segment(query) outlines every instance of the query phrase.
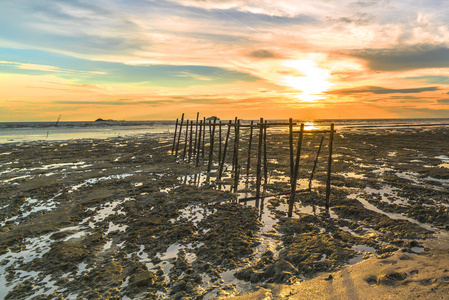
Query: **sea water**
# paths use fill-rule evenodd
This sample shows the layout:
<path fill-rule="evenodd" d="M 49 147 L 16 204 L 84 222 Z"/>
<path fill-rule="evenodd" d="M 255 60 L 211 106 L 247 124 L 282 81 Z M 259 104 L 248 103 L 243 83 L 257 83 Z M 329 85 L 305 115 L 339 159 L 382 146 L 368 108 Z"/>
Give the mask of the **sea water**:
<path fill-rule="evenodd" d="M 116 137 L 135 136 L 154 133 L 174 133 L 175 127 L 175 121 L 95 121 L 93 122 L 0 122 L 0 144 L 5 143 L 13 143 L 52 140 L 99 139 Z M 327 129 L 331 123 L 334 123 L 336 130 L 340 132 L 356 130 L 369 130 L 382 129 L 405 128 L 413 126 L 449 126 L 449 119 L 362 119 L 306 120 L 294 119 L 294 122 L 300 123 L 304 121 L 310 129 Z M 242 120 L 240 124 L 249 124 L 251 120 Z M 269 122 L 286 122 L 286 120 L 267 120 Z M 227 124 L 228 120 L 223 120 L 222 123 Z M 285 130 L 285 128 L 279 128 L 279 130 Z"/>

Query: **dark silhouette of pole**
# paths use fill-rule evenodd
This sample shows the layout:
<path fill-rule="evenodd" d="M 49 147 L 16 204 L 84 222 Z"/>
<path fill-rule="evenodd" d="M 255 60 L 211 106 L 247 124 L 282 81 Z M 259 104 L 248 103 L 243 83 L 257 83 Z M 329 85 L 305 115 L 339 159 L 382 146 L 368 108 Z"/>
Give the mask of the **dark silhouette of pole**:
<path fill-rule="evenodd" d="M 253 129 L 253 125 L 254 121 L 251 121 L 250 128 L 250 132 L 248 148 L 248 152 L 247 167 L 247 179 L 249 176 L 250 167 L 251 159 L 251 151 L 252 145 Z"/>
<path fill-rule="evenodd" d="M 330 130 L 329 141 L 329 147 L 328 166 L 327 174 L 326 187 L 326 209 L 329 209 L 330 205 L 330 199 L 331 185 L 330 187 L 331 179 L 331 172 L 332 158 L 333 146 L 334 128 L 334 124 L 331 124 Z"/>
<path fill-rule="evenodd" d="M 176 143 L 177 131 L 178 125 L 178 121 L 179 119 L 178 118 L 176 119 L 175 128 L 173 143 L 172 150 L 172 152 L 171 150 L 173 156 L 175 148 Z"/>
<path fill-rule="evenodd" d="M 198 131 L 198 126 L 199 116 L 199 112 L 197 112 L 195 127 L 195 139 L 194 150 L 193 154 L 194 156 L 196 155 L 197 147 Z"/>
<path fill-rule="evenodd" d="M 264 123 L 263 118 L 260 118 L 259 129 L 259 133 L 258 154 L 257 158 L 256 177 L 256 206 L 259 206 L 260 189 L 261 183 L 261 164 L 262 156 L 263 136 L 263 127 Z"/>
<path fill-rule="evenodd" d="M 189 127 L 189 120 L 187 120 L 186 125 L 185 143 L 184 146 L 183 159 L 185 159 L 187 150 L 188 139 Z"/>
<path fill-rule="evenodd" d="M 234 191 L 236 194 L 238 190 L 239 176 L 239 145 L 240 133 L 240 129 L 239 124 L 240 126 L 240 120 L 237 120 L 237 122 L 235 125 L 235 150 L 235 170 L 234 179 Z"/>
<path fill-rule="evenodd" d="M 200 151 L 201 147 L 202 130 L 203 126 L 202 121 L 200 121 L 199 125 L 199 129 L 198 144 L 198 148 L 196 160 L 196 167 L 200 166 L 199 165 L 199 161 L 201 153 Z M 204 144 L 204 141 L 203 142 Z"/>
<path fill-rule="evenodd" d="M 192 150 L 193 142 L 193 121 L 191 121 L 190 126 L 190 134 L 189 149 L 189 153 L 188 160 L 189 164 L 191 162 L 191 158 L 193 149 Z"/>
<path fill-rule="evenodd" d="M 302 142 L 304 130 L 304 125 L 302 122 L 301 126 L 300 133 L 297 145 L 297 151 L 296 158 L 293 175 L 291 186 L 291 191 L 289 204 L 288 217 L 292 217 L 292 213 L 295 199 L 296 192 L 297 178 L 299 168 L 299 164 L 301 152 Z"/>
<path fill-rule="evenodd" d="M 293 122 L 291 117 L 289 120 L 289 140 L 290 158 L 290 175 L 291 181 L 293 178 L 294 164 L 294 160 L 293 151 L 294 153 L 293 144 Z M 292 180 L 291 183 L 292 185 Z"/>
<path fill-rule="evenodd" d="M 230 132 L 232 121 L 229 121 L 228 126 L 225 142 L 223 152 L 223 154 L 219 169 L 218 180 L 221 180 L 222 175 L 225 161 L 227 149 L 230 133 Z"/>
<path fill-rule="evenodd" d="M 179 145 L 181 137 L 183 124 L 184 116 L 184 112 L 182 115 L 180 126 L 178 137 L 175 153 L 176 157 L 178 155 Z"/>
<path fill-rule="evenodd" d="M 214 119 L 211 133 L 210 134 L 210 148 L 208 165 L 207 172 L 210 172 L 211 170 L 213 157 L 214 141 L 215 132 L 216 122 L 216 117 L 214 117 Z M 211 122 L 209 120 L 209 126 L 211 126 Z"/>

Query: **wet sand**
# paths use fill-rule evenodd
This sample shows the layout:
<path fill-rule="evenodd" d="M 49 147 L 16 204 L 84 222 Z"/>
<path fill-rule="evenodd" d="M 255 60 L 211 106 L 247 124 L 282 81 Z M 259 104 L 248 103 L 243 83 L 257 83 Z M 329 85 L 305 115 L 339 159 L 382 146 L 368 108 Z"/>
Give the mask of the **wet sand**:
<path fill-rule="evenodd" d="M 320 297 L 351 299 L 341 288 L 351 283 L 361 299 L 376 299 L 363 296 L 373 289 L 386 289 L 393 300 L 403 290 L 421 298 L 445 289 L 449 281 L 447 260 L 435 241 L 436 234 L 444 234 L 448 228 L 449 183 L 448 127 L 425 127 L 394 129 L 369 129 L 337 132 L 334 143 L 331 210 L 324 210 L 327 147 L 323 148 L 310 193 L 298 195 L 292 220 L 286 217 L 287 205 L 285 196 L 266 197 L 257 208 L 254 201 L 239 203 L 236 199 L 254 195 L 254 167 L 246 179 L 246 159 L 247 137 L 241 143 L 241 180 L 238 194 L 230 192 L 230 170 L 220 185 L 215 181 L 217 164 L 209 175 L 204 166 L 197 168 L 171 155 L 172 137 L 166 134 L 147 135 L 142 137 L 7 144 L 0 145 L 1 180 L 0 225 L 0 297 L 7 299 L 49 298 L 164 299 L 215 299 L 254 293 L 275 298 L 318 297 L 309 286 L 324 283 Z M 269 132 L 268 147 L 269 180 L 264 194 L 273 195 L 288 190 L 289 174 L 288 137 L 278 132 Z M 300 187 L 306 187 L 320 137 L 306 135 L 301 160 Z M 386 260 L 404 269 L 383 270 Z M 367 276 L 348 277 L 347 273 L 356 270 Z M 256 161 L 254 146 L 253 167 Z"/>

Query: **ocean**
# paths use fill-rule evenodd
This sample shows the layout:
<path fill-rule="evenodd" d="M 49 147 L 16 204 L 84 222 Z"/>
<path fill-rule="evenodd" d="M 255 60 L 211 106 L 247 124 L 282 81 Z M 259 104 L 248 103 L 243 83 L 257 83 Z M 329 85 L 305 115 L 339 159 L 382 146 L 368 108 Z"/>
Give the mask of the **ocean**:
<path fill-rule="evenodd" d="M 98 122 L 53 122 L 0 122 L 0 143 L 11 143 L 53 140 L 102 139 L 117 137 L 136 136 L 145 134 L 168 133 L 174 132 L 175 126 L 175 121 L 102 121 Z M 298 123 L 304 122 L 310 128 L 323 128 L 329 126 L 329 124 L 334 123 L 337 130 L 343 132 L 349 130 L 370 130 L 382 128 L 404 128 L 414 126 L 449 126 L 449 118 L 442 119 L 345 119 L 323 120 L 293 120 Z M 241 124 L 248 124 L 251 120 L 242 120 Z M 285 120 L 267 120 L 270 122 L 287 121 Z M 222 120 L 223 123 L 228 123 L 228 120 Z"/>

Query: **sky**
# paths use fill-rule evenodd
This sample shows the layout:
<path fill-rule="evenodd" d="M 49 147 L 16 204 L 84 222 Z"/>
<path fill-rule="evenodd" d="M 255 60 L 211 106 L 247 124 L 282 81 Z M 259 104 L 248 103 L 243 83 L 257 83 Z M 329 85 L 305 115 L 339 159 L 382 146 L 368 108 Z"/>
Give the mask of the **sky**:
<path fill-rule="evenodd" d="M 61 114 L 61 121 L 92 121 L 98 118 L 121 120 L 173 120 L 185 113 L 187 118 L 194 118 L 197 112 L 204 116 L 214 115 L 224 119 L 238 117 L 244 119 L 280 119 L 425 118 L 449 118 L 449 1 L 439 0 L 354 0 L 216 0 L 85 0 L 0 0 L 0 122 L 55 121 Z"/>

